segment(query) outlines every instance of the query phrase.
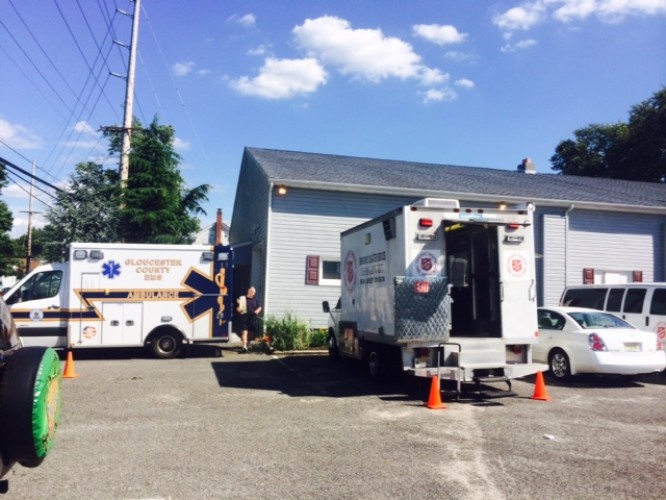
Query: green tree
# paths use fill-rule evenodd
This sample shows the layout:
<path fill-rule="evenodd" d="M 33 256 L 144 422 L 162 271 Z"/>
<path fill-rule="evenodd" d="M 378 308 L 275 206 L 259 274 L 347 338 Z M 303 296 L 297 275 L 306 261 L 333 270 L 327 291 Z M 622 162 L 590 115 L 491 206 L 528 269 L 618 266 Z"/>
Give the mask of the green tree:
<path fill-rule="evenodd" d="M 13 225 L 13 216 L 7 205 L 4 201 L 0 201 L 0 276 L 14 275 L 15 259 L 15 248 L 9 235 Z M 0 190 L 7 185 L 7 179 L 5 167 L 0 161 Z"/>
<path fill-rule="evenodd" d="M 574 132 L 575 140 L 564 140 L 556 147 L 555 154 L 551 157 L 552 169 L 566 175 L 578 175 L 636 180 L 652 182 L 663 182 L 666 175 L 666 86 L 651 98 L 635 106 L 631 110 L 628 123 L 619 123 L 611 125 L 593 124 Z"/>
<path fill-rule="evenodd" d="M 140 122 L 135 121 L 132 134 L 131 149 L 129 157 L 129 173 L 127 185 L 122 194 L 121 223 L 121 234 L 124 241 L 131 242 L 158 243 L 188 243 L 192 241 L 191 235 L 199 229 L 199 221 L 193 214 L 206 214 L 200 205 L 207 197 L 210 186 L 206 184 L 188 190 L 179 169 L 180 157 L 174 150 L 175 131 L 172 127 L 159 124 L 156 117 L 147 128 L 142 128 Z M 121 142 L 118 136 L 111 139 L 110 152 L 120 153 Z"/>
<path fill-rule="evenodd" d="M 47 211 L 48 224 L 43 231 L 43 256 L 49 261 L 61 261 L 68 259 L 68 246 L 74 241 L 95 242 L 111 242 L 118 241 L 119 212 L 119 196 L 118 175 L 116 170 L 105 169 L 102 165 L 91 162 L 77 164 L 75 172 L 71 176 L 68 188 L 56 194 L 56 200 L 53 207 Z"/>

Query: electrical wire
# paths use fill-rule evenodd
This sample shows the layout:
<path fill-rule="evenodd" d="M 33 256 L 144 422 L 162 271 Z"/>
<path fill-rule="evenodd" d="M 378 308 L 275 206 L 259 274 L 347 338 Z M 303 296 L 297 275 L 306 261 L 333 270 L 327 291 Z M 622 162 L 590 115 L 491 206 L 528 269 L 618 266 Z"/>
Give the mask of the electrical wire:
<path fill-rule="evenodd" d="M 200 148 L 208 171 L 213 175 L 215 174 L 210 166 L 210 161 L 207 154 L 191 116 L 180 91 L 173 77 L 173 73 L 169 67 L 168 63 L 156 35 L 149 17 L 145 8 L 145 4 L 142 4 L 141 7 L 145 18 L 148 24 L 149 30 L 156 45 L 160 56 L 166 69 L 172 84 L 180 101 L 182 107 L 194 134 L 196 141 Z"/>

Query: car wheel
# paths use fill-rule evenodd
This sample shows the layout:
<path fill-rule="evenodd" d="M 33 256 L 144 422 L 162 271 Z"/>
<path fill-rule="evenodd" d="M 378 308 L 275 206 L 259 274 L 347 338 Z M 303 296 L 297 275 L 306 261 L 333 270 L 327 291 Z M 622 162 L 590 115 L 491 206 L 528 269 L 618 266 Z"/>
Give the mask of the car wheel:
<path fill-rule="evenodd" d="M 180 334 L 174 331 L 165 331 L 155 335 L 152 339 L 150 346 L 153 356 L 160 359 L 169 359 L 178 357 L 180 354 L 182 346 L 182 338 Z"/>
<path fill-rule="evenodd" d="M 549 366 L 551 374 L 558 380 L 565 380 L 571 376 L 571 371 L 569 358 L 564 351 L 557 349 L 552 352 L 549 357 Z"/>
<path fill-rule="evenodd" d="M 329 359 L 337 361 L 340 359 L 340 354 L 335 335 L 331 332 L 328 337 L 327 342 L 328 349 Z"/>
<path fill-rule="evenodd" d="M 5 461 L 18 462 L 25 467 L 34 467 L 39 466 L 52 447 L 55 434 L 59 421 L 61 401 L 61 380 L 60 359 L 53 349 L 42 347 L 28 347 L 19 349 L 7 358 L 0 381 L 0 443 L 2 456 Z"/>

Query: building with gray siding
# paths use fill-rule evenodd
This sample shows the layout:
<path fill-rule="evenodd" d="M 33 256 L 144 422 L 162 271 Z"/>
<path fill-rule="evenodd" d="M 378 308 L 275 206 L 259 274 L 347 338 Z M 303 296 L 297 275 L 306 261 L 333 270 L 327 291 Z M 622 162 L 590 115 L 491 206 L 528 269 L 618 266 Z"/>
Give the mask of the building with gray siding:
<path fill-rule="evenodd" d="M 336 303 L 339 293 L 340 232 L 400 206 L 425 197 L 458 199 L 463 207 L 532 202 L 536 205 L 535 226 L 539 305 L 557 304 L 564 286 L 595 282 L 666 281 L 666 185 L 662 184 L 539 173 L 524 168 L 514 171 L 251 148 L 246 148 L 242 159 L 229 238 L 236 255 L 235 293 L 244 293 L 250 283 L 256 287 L 266 315 L 281 316 L 288 312 L 316 327 L 325 327 L 328 318 L 321 311 L 322 300 Z"/>

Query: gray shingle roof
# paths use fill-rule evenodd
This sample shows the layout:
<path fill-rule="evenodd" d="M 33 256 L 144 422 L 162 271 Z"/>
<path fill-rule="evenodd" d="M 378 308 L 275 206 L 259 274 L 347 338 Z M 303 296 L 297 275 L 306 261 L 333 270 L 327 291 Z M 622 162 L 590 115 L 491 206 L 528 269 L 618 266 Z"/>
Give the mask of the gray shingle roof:
<path fill-rule="evenodd" d="M 476 194 L 532 200 L 548 200 L 567 203 L 585 202 L 645 207 L 666 208 L 666 184 L 551 174 L 526 174 L 518 171 L 377 159 L 253 148 L 246 148 L 246 154 L 254 158 L 270 180 L 277 182 L 310 182 L 320 184 L 324 188 L 329 184 L 382 188 L 390 188 Z"/>

